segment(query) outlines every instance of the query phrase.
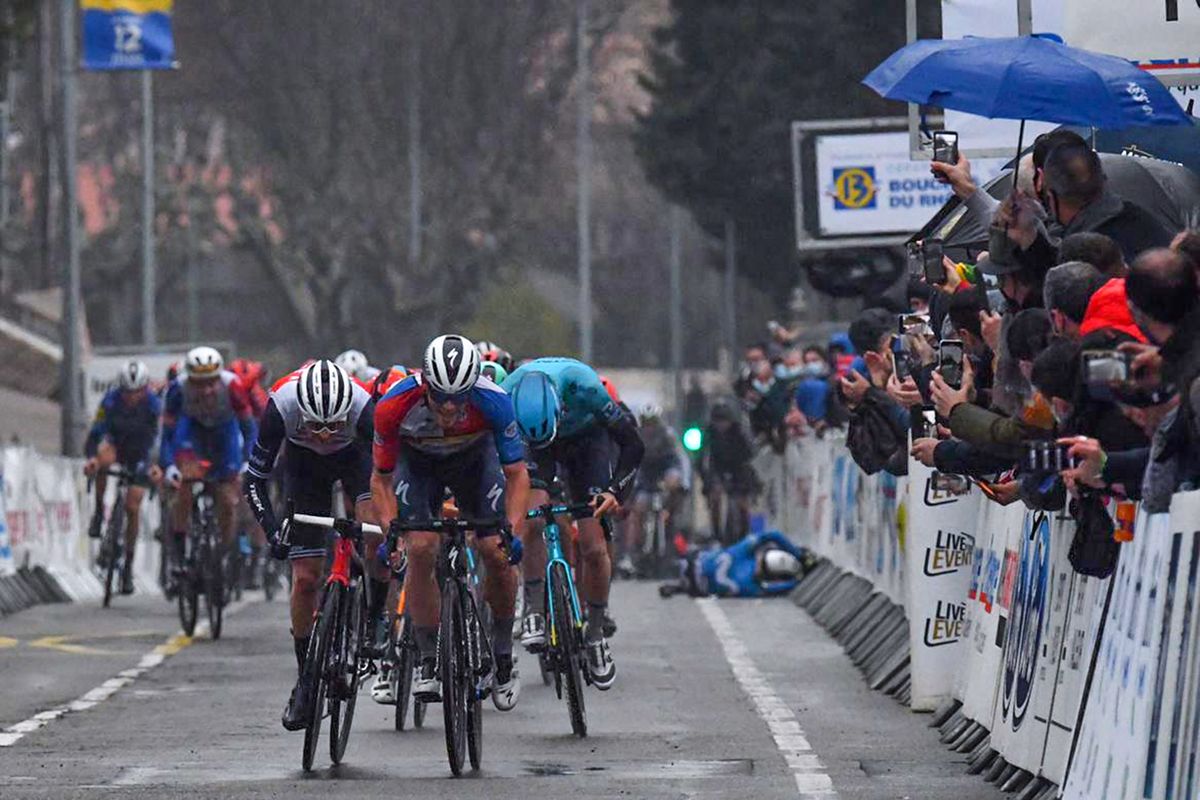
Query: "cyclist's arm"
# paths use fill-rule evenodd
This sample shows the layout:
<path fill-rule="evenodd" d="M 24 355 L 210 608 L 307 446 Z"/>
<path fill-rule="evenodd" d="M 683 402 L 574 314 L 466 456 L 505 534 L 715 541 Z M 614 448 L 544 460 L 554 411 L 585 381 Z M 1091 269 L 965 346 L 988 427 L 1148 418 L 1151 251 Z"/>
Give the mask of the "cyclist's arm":
<path fill-rule="evenodd" d="M 237 419 L 242 438 L 243 445 L 242 462 L 248 462 L 251 456 L 253 445 L 257 438 L 257 426 L 252 404 L 246 387 L 240 380 L 236 380 L 229 384 L 230 400 Z"/>
<path fill-rule="evenodd" d="M 85 456 L 89 458 L 95 457 L 101 440 L 109 433 L 108 414 L 108 397 L 106 396 L 98 407 L 85 443 Z"/>
<path fill-rule="evenodd" d="M 526 522 L 526 512 L 528 508 L 531 485 L 527 467 L 523 460 L 502 466 L 506 482 L 506 491 L 505 510 L 507 518 L 515 537 L 523 540 Z"/>
<path fill-rule="evenodd" d="M 616 466 L 613 471 L 613 478 L 607 490 L 619 499 L 625 498 L 631 488 L 644 455 L 644 445 L 636 425 L 631 415 L 623 412 L 612 403 L 615 413 L 611 414 L 605 424 L 613 440 L 617 443 L 619 450 Z"/>
<path fill-rule="evenodd" d="M 402 397 L 385 397 L 375 404 L 372 417 L 373 433 L 373 445 L 372 452 L 373 468 L 370 481 L 372 501 L 381 526 L 385 528 L 398 516 L 398 502 L 394 491 L 392 475 L 396 465 L 401 444 L 399 425 L 407 406 Z"/>
<path fill-rule="evenodd" d="M 162 421 L 159 442 L 159 464 L 164 470 L 173 463 L 175 433 L 182 410 L 182 394 L 177 383 L 172 383 L 167 390 L 162 415 Z"/>
<path fill-rule="evenodd" d="M 243 493 L 257 521 L 264 531 L 270 534 L 278 530 L 278 523 L 269 496 L 268 479 L 272 471 L 279 451 L 285 439 L 285 428 L 283 418 L 272 398 L 268 403 L 251 453 L 247 470 L 243 478 Z"/>

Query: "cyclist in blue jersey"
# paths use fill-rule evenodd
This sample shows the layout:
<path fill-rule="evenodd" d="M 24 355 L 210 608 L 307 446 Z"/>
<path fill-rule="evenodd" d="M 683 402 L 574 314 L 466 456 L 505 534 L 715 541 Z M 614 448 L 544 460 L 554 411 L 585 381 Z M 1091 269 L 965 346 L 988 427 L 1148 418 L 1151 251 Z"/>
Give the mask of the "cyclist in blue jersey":
<path fill-rule="evenodd" d="M 164 410 L 159 460 L 167 484 L 178 490 L 183 481 L 205 478 L 216 482 L 217 521 L 223 549 L 228 549 L 234 539 L 235 517 L 241 498 L 239 478 L 249 459 L 249 455 L 257 436 L 257 426 L 246 387 L 234 373 L 225 369 L 221 354 L 212 347 L 196 347 L 185 356 L 184 373 L 169 387 Z M 177 568 L 182 561 L 183 548 L 191 514 L 192 498 L 190 492 L 176 491 L 169 522 L 171 554 Z M 205 471 L 200 462 L 208 462 L 210 466 Z"/>
<path fill-rule="evenodd" d="M 735 544 L 723 549 L 715 548 L 692 551 L 681 563 L 681 577 L 679 582 L 661 585 L 660 592 L 664 597 L 682 591 L 696 597 L 717 596 L 758 597 L 788 593 L 798 584 L 809 558 L 808 553 L 776 530 L 764 533 L 748 535 Z"/>
<path fill-rule="evenodd" d="M 616 668 L 603 629 L 607 608 L 612 566 L 607 542 L 598 517 L 617 510 L 630 491 L 645 450 L 635 420 L 612 399 L 597 373 L 590 366 L 571 358 L 539 358 L 518 367 L 502 384 L 512 397 L 517 426 L 530 448 L 531 508 L 549 502 L 549 488 L 561 468 L 573 503 L 590 499 L 596 509 L 595 518 L 578 521 L 582 577 L 580 594 L 587 605 L 587 627 L 585 631 L 589 672 L 596 687 L 606 691 L 615 681 Z M 524 567 L 526 612 L 521 643 L 534 652 L 544 647 L 546 638 L 544 582 L 546 551 L 539 529 L 531 528 Z M 610 458 L 614 443 L 618 449 L 615 469 Z"/>
<path fill-rule="evenodd" d="M 133 593 L 132 565 L 140 524 L 140 508 L 146 488 L 160 479 L 161 471 L 152 463 L 151 452 L 155 444 L 163 404 L 158 396 L 149 390 L 149 370 L 143 362 L 132 359 L 122 367 L 118 377 L 118 386 L 109 390 L 99 405 L 85 444 L 85 474 L 95 476 L 96 506 L 88 531 L 90 538 L 100 538 L 103 512 L 103 499 L 107 483 L 107 468 L 116 463 L 133 474 L 133 478 L 125 497 L 126 522 L 124 571 L 121 576 L 121 594 Z"/>

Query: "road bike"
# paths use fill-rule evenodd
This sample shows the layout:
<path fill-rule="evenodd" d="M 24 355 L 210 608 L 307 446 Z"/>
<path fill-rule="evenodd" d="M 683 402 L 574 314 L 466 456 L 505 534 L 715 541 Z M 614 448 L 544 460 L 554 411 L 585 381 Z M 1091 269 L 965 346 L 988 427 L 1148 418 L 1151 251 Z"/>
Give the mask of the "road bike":
<path fill-rule="evenodd" d="M 369 582 L 364 579 L 363 533 L 380 533 L 380 527 L 347 519 L 292 513 L 289 531 L 295 523 L 313 525 L 329 529 L 334 533 L 333 559 L 322 593 L 303 671 L 303 678 L 312 697 L 311 714 L 306 727 L 302 755 L 302 766 L 305 771 L 311 770 L 324 716 L 329 715 L 330 758 L 334 764 L 339 764 L 344 756 L 352 724 L 358 691 L 363 679 L 375 672 L 375 664 L 366 652 L 368 637 Z"/>
<path fill-rule="evenodd" d="M 97 557 L 97 564 L 103 573 L 103 583 L 104 589 L 102 605 L 107 609 L 110 605 L 116 577 L 131 568 L 125 546 L 126 510 L 126 494 L 133 481 L 134 473 L 119 465 L 113 465 L 100 470 L 105 474 L 117 478 L 115 495 L 108 517 L 108 523 L 103 532 Z M 94 478 L 88 478 L 88 490 L 91 491 Z"/>
<path fill-rule="evenodd" d="M 565 691 L 572 732 L 579 737 L 587 736 L 587 720 L 583 688 L 592 682 L 587 668 L 584 635 L 584 620 L 570 565 L 566 559 L 557 515 L 569 515 L 573 521 L 593 517 L 596 510 L 589 504 L 569 505 L 544 504 L 529 511 L 526 518 L 544 520 L 543 537 L 546 543 L 547 559 L 545 583 L 547 618 L 547 644 L 538 661 L 553 678 L 556 694 L 562 700 Z M 608 534 L 610 522 L 602 517 L 601 522 Z"/>
<path fill-rule="evenodd" d="M 211 638 L 215 640 L 220 638 L 223 628 L 223 614 L 228 601 L 228 556 L 222 553 L 221 538 L 216 518 L 216 481 L 202 477 L 194 479 L 185 479 L 180 491 L 192 491 L 192 505 L 189 529 L 185 546 L 186 554 L 178 571 L 178 589 L 177 600 L 182 628 L 187 637 L 194 634 L 198 615 L 200 596 L 204 597 Z M 208 462 L 200 462 L 207 470 Z"/>
<path fill-rule="evenodd" d="M 390 626 L 387 650 L 390 666 L 388 674 L 396 707 L 394 722 L 395 730 L 400 731 L 406 728 L 410 702 L 412 706 L 412 723 L 415 728 L 422 729 L 428 704 L 411 696 L 413 675 L 418 666 L 419 658 L 411 620 L 407 612 L 407 593 L 401 579 L 401 588 L 398 594 L 394 617 Z"/>
<path fill-rule="evenodd" d="M 446 534 L 440 551 L 438 572 L 441 579 L 441 615 L 439 629 L 437 661 L 442 687 L 442 701 L 448 762 L 454 776 L 461 776 L 466 757 L 474 770 L 479 770 L 482 760 L 482 702 L 490 692 L 494 668 L 489 632 L 483 622 L 473 569 L 474 557 L 467 543 L 467 532 L 500 528 L 505 547 L 512 553 L 512 537 L 503 519 L 476 520 L 461 518 L 436 518 L 395 523 L 395 532 L 428 531 Z M 396 544 L 389 535 L 388 553 Z"/>

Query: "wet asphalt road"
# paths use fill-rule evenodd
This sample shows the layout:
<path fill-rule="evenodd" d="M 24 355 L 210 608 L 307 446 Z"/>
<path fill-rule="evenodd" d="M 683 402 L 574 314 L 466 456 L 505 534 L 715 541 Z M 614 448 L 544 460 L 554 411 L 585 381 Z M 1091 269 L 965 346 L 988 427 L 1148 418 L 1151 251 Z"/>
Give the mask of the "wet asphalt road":
<path fill-rule="evenodd" d="M 300 770 L 301 733 L 286 733 L 278 720 L 295 673 L 284 604 L 254 600 L 237 609 L 220 641 L 178 638 L 174 607 L 157 597 L 118 598 L 110 611 L 83 605 L 42 606 L 0 621 L 0 732 L 82 697 L 158 649 L 166 658 L 88 709 L 71 711 L 0 749 L 0 798 L 262 798 L 281 797 L 428 798 L 795 798 L 804 796 L 757 708 L 738 685 L 721 642 L 696 601 L 684 598 L 659 599 L 652 584 L 618 583 L 612 605 L 620 630 L 613 643 L 620 675 L 612 692 L 588 694 L 589 738 L 572 737 L 565 706 L 540 681 L 533 658 L 521 658 L 525 684 L 519 707 L 505 715 L 485 706 L 483 771 L 453 780 L 446 764 L 440 707 L 432 707 L 424 731 L 393 731 L 392 708 L 375 705 L 363 689 L 344 765 L 332 768 L 324 740 L 312 774 Z M 963 772 L 963 757 L 942 749 L 926 720 L 869 691 L 835 644 L 788 600 L 720 602 L 719 607 L 745 648 L 746 656 L 796 718 L 839 798 L 990 799 L 1003 795 Z"/>

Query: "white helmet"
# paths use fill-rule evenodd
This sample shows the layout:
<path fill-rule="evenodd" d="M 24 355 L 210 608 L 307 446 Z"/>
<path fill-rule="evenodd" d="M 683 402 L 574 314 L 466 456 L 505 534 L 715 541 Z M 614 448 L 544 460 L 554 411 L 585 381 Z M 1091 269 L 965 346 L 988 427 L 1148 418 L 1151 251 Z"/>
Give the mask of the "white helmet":
<path fill-rule="evenodd" d="M 185 359 L 185 372 L 188 378 L 207 379 L 218 377 L 223 368 L 223 357 L 216 349 L 206 346 L 200 346 L 194 348 L 187 353 Z"/>
<path fill-rule="evenodd" d="M 762 560 L 763 570 L 767 578 L 773 580 L 780 580 L 797 577 L 800 573 L 802 568 L 800 560 L 790 552 L 775 547 L 766 551 Z"/>
<path fill-rule="evenodd" d="M 354 349 L 349 349 L 338 355 L 334 360 L 336 364 L 352 376 L 362 380 L 368 380 L 370 368 L 368 359 L 361 351 Z"/>
<path fill-rule="evenodd" d="M 446 395 L 457 395 L 465 393 L 475 386 L 480 374 L 481 359 L 475 346 L 467 339 L 460 335 L 451 334 L 437 337 L 429 345 L 424 353 L 423 366 L 423 378 L 433 390 Z"/>
<path fill-rule="evenodd" d="M 129 391 L 139 390 L 147 386 L 149 381 L 149 371 L 147 367 L 142 361 L 134 359 L 123 365 L 118 376 L 119 385 L 122 390 Z"/>
<path fill-rule="evenodd" d="M 475 348 L 482 358 L 483 357 L 492 352 L 501 349 L 494 342 L 483 340 L 475 343 Z"/>
<path fill-rule="evenodd" d="M 319 360 L 303 368 L 297 382 L 296 391 L 301 414 L 306 421 L 320 424 L 339 423 L 347 417 L 353 403 L 353 384 L 347 372 L 340 366 L 328 360 Z"/>
<path fill-rule="evenodd" d="M 639 420 L 644 422 L 648 420 L 659 419 L 663 416 L 663 410 L 661 406 L 653 403 L 645 403 L 639 410 Z"/>

